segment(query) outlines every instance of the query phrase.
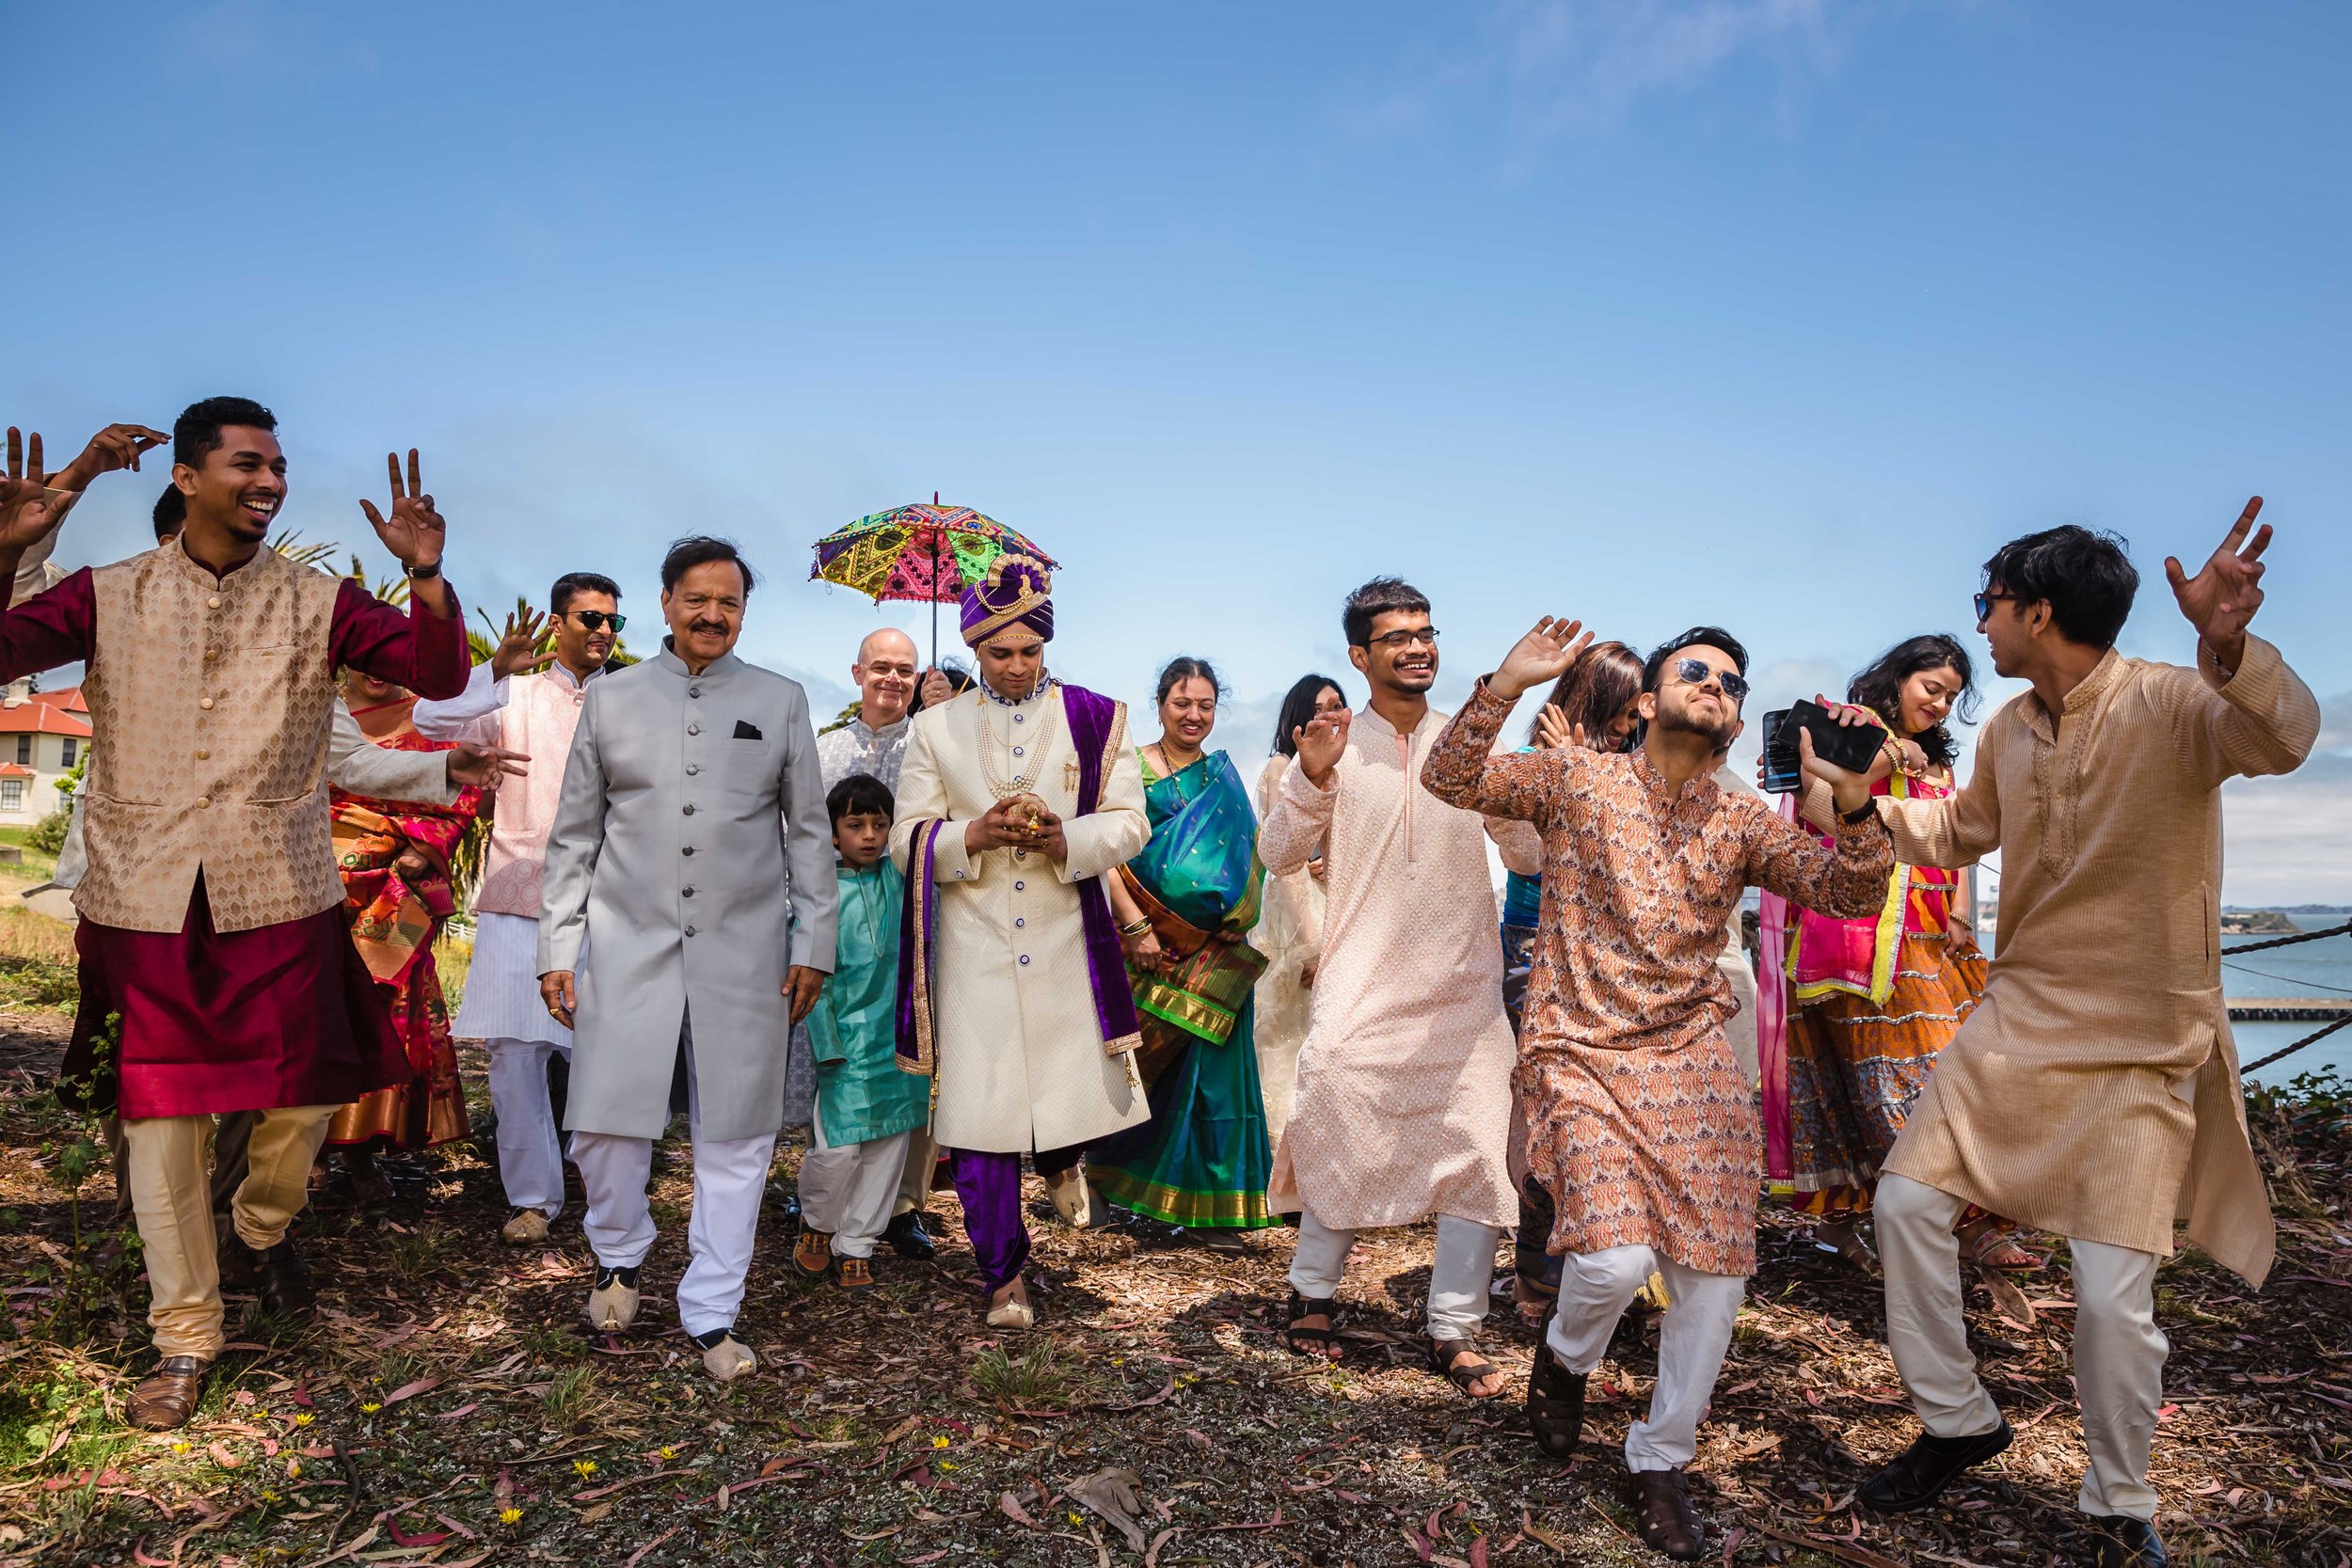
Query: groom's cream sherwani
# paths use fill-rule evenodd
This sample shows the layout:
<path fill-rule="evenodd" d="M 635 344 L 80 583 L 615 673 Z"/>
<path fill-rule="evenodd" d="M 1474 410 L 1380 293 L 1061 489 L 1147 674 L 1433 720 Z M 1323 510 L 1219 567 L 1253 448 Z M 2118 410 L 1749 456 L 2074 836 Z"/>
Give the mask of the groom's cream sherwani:
<path fill-rule="evenodd" d="M 1076 882 L 1104 875 L 1141 851 L 1151 836 L 1138 764 L 1123 736 L 1115 734 L 1097 811 L 1076 816 L 1077 757 L 1057 686 L 1019 705 L 1002 705 L 977 688 L 915 716 L 899 782 L 891 852 L 907 874 L 914 823 L 947 818 L 937 842 L 932 878 L 939 889 L 936 944 L 937 1103 L 932 1129 L 941 1147 L 998 1153 L 1067 1148 L 1141 1123 L 1151 1113 L 1123 1059 L 1106 1055 L 1089 977 Z M 996 803 L 990 774 L 1002 783 L 1026 776 L 1029 789 L 1061 818 L 1069 855 L 1058 864 L 1040 851 L 1001 847 L 971 855 L 964 847 L 963 828 Z"/>

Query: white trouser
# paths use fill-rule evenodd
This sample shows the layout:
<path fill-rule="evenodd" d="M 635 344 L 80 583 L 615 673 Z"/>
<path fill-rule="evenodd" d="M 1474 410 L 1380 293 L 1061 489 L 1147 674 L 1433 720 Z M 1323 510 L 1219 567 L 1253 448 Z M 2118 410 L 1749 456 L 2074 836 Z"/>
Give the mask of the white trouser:
<path fill-rule="evenodd" d="M 929 1195 L 938 1155 L 938 1147 L 929 1123 L 910 1132 L 905 1150 L 902 1180 L 893 1205 L 892 1217 L 927 1210 Z"/>
<path fill-rule="evenodd" d="M 562 1146 L 548 1090 L 549 1059 L 560 1051 L 568 1060 L 571 1052 L 551 1042 L 495 1037 L 486 1042 L 489 1088 L 496 1118 L 500 1171 L 507 1201 L 515 1210 L 538 1209 L 552 1222 L 562 1212 L 564 1196 Z"/>
<path fill-rule="evenodd" d="M 836 1146 L 825 1145 L 822 1135 L 822 1088 L 812 1126 L 813 1146 L 802 1161 L 799 1179 L 803 1221 L 812 1230 L 829 1234 L 834 1257 L 871 1259 L 877 1239 L 891 1218 L 906 1165 L 909 1132 L 902 1132 L 867 1142 Z"/>
<path fill-rule="evenodd" d="M 1435 1339 L 1470 1338 L 1486 1315 L 1500 1229 L 1455 1216 L 1439 1215 L 1437 1225 L 1437 1239 L 1427 1309 L 1427 1333 Z M 1302 1213 L 1289 1279 L 1303 1297 L 1322 1300 L 1335 1296 L 1343 1281 L 1348 1253 L 1358 1232 L 1326 1227 L 1311 1213 Z"/>
<path fill-rule="evenodd" d="M 2074 1372 L 2089 1465 L 2077 1503 L 2086 1513 L 2153 1519 L 2157 1500 L 2145 1480 L 2157 1418 L 2168 1340 L 2154 1323 L 2153 1289 L 2158 1256 L 2107 1243 L 2070 1239 L 2075 1291 Z M 1963 1198 L 1897 1175 L 1883 1174 L 1872 1211 L 1884 1274 L 1890 1351 L 1925 1429 L 1936 1436 L 1976 1435 L 1994 1430 L 2002 1419 L 1976 1372 L 1966 1343 L 1955 1225 L 1965 1208 Z"/>
<path fill-rule="evenodd" d="M 775 1132 L 718 1142 L 699 1137 L 699 1099 L 691 1043 L 686 1049 L 694 1181 L 689 1233 L 690 1263 L 675 1291 L 680 1324 L 691 1337 L 732 1326 L 743 1297 L 766 1181 L 777 1136 Z M 646 1193 L 654 1139 L 575 1131 L 571 1136 L 573 1157 L 588 1198 L 582 1229 L 602 1267 L 632 1267 L 642 1263 L 657 1236 Z"/>
<path fill-rule="evenodd" d="M 1556 1309 L 1547 1339 L 1548 1350 L 1571 1373 L 1587 1374 L 1599 1366 L 1619 1319 L 1653 1272 L 1663 1275 L 1670 1303 L 1661 1326 L 1658 1370 L 1647 1418 L 1631 1423 L 1624 1450 L 1629 1471 L 1682 1469 L 1695 1455 L 1695 1429 L 1711 1395 L 1744 1292 L 1745 1277 L 1697 1272 L 1639 1243 L 1564 1256 Z"/>

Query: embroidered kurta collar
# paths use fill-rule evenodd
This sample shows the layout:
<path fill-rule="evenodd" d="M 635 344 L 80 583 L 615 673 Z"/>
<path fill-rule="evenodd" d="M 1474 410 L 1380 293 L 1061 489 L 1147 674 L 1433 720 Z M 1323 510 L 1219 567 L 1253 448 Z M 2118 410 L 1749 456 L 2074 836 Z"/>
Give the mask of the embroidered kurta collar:
<path fill-rule="evenodd" d="M 870 725 L 860 715 L 852 718 L 848 727 L 850 731 L 870 740 L 884 741 L 896 738 L 907 733 L 912 722 L 913 714 L 907 714 L 898 721 L 878 728 Z"/>
<path fill-rule="evenodd" d="M 976 679 L 974 685 L 985 701 L 1002 707 L 1020 709 L 1027 707 L 1049 694 L 1059 684 L 1047 670 L 1041 669 L 1039 680 L 1028 696 L 1018 700 L 1008 698 L 996 692 L 988 683 L 984 677 Z"/>
<path fill-rule="evenodd" d="M 2061 718 L 2071 718 L 2086 710 L 2100 698 L 2120 675 L 2123 657 L 2111 646 L 2091 672 L 2066 695 L 2061 707 Z M 2053 728 L 2048 711 L 2038 693 L 2029 689 L 2023 701 L 2022 715 L 2038 736 L 2045 742 L 2053 740 Z"/>
<path fill-rule="evenodd" d="M 1667 781 L 1649 757 L 1645 749 L 1636 749 L 1632 753 L 1634 775 L 1653 800 L 1671 808 L 1679 808 L 1686 805 L 1711 806 L 1720 790 L 1711 769 L 1695 775 L 1685 783 L 1679 795 L 1670 791 Z"/>

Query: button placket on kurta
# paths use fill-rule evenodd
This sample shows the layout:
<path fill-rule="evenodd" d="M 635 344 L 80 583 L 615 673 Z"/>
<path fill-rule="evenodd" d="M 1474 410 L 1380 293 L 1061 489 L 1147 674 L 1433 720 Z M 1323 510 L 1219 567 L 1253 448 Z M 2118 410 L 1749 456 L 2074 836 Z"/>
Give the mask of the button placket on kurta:
<path fill-rule="evenodd" d="M 686 798 L 681 809 L 684 816 L 691 818 L 696 815 L 700 803 L 698 796 L 704 767 L 703 758 L 707 754 L 701 741 L 702 726 L 694 705 L 702 696 L 702 687 L 691 679 L 686 692 L 690 702 L 684 712 L 688 715 L 681 748 L 684 758 L 684 775 L 689 782 L 681 786 L 681 792 Z M 685 919 L 694 889 L 691 883 L 681 880 L 678 913 L 684 938 L 691 939 L 698 934 L 697 927 Z M 684 848 L 684 854 L 691 857 L 694 849 L 690 846 Z"/>

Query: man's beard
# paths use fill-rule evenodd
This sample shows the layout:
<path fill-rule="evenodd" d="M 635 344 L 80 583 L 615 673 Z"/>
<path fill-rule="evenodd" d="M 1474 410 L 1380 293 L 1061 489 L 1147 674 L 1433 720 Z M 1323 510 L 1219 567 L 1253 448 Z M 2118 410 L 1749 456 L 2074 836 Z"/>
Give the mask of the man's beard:
<path fill-rule="evenodd" d="M 1672 709 L 1661 708 L 1655 721 L 1664 732 L 1691 734 L 1707 740 L 1712 749 L 1720 752 L 1729 744 L 1738 730 L 1740 720 L 1735 710 L 1719 722 L 1710 724 L 1696 721 L 1686 707 Z"/>

